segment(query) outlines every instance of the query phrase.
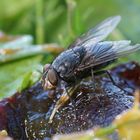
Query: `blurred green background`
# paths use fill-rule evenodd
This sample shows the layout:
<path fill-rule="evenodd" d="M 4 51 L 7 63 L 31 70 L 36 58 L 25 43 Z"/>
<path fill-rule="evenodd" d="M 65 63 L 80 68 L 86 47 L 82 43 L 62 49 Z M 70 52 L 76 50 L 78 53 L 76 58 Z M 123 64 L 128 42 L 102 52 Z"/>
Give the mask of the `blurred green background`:
<path fill-rule="evenodd" d="M 132 43 L 140 43 L 140 0 L 85 0 L 87 1 L 81 0 L 19 0 L 0 0 L 0 30 L 7 34 L 16 35 L 23 35 L 27 34 L 32 36 L 34 39 L 33 44 L 37 44 L 56 43 L 62 47 L 67 47 L 76 37 L 103 20 L 104 19 L 110 16 L 118 15 L 122 15 L 122 20 L 118 27 L 109 38 L 115 40 L 123 39 L 127 39 L 132 41 Z M 0 54 L 0 99 L 1 98 L 9 96 L 16 92 L 17 90 L 19 91 L 25 88 L 31 84 L 35 76 L 33 76 L 35 71 L 39 69 L 40 70 L 41 65 L 48 62 L 51 62 L 53 57 L 50 53 L 46 53 L 45 55 L 40 53 L 34 56 L 30 56 L 33 53 L 31 49 L 29 57 L 24 58 L 20 59 L 15 59 L 15 61 L 7 62 L 2 62 L 1 60 L 6 57 Z M 139 57 L 140 52 L 136 52 L 138 53 L 133 54 L 126 58 L 121 60 L 120 62 L 125 61 L 135 60 L 140 62 Z M 26 49 L 31 47 L 32 48 L 37 46 L 30 43 L 25 43 Z M 24 47 L 24 42 L 20 44 L 13 44 L 17 47 Z M 4 46 L 7 42 L 1 43 L 0 47 L 4 49 Z M 11 48 L 14 46 L 12 44 Z M 25 54 L 27 51 L 25 49 Z"/>
<path fill-rule="evenodd" d="M 43 28 L 45 35 L 45 42 L 58 42 L 60 35 L 64 34 L 65 37 L 69 36 L 68 32 L 67 23 L 67 4 L 65 0 L 19 0 L 21 1 L 15 0 L 0 0 L 0 29 L 7 33 L 14 34 L 32 34 L 36 38 L 36 28 L 37 20 L 43 20 L 44 24 L 44 28 Z M 140 0 L 107 0 L 109 1 L 101 0 L 96 1 L 90 0 L 85 1 L 81 0 L 75 0 L 75 4 L 71 5 L 73 8 L 74 13 L 72 18 L 73 30 L 76 35 L 82 32 L 91 27 L 103 19 L 113 15 L 121 15 L 123 20 L 121 22 L 119 28 L 121 32 L 125 37 L 137 42 L 139 41 L 140 31 L 139 22 L 140 24 Z M 35 17 L 39 13 L 41 13 L 39 18 Z M 74 1 L 69 0 L 69 3 L 74 3 Z"/>

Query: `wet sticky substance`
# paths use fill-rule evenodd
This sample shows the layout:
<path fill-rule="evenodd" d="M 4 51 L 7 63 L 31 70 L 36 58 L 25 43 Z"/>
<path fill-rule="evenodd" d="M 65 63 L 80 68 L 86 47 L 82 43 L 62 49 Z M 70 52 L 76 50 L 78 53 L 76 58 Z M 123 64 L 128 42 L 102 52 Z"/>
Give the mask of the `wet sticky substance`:
<path fill-rule="evenodd" d="M 115 117 L 123 111 L 129 109 L 133 104 L 134 97 L 133 96 L 135 89 L 140 88 L 140 66 L 136 63 L 133 62 L 121 65 L 120 65 L 112 69 L 110 73 L 116 85 L 112 82 L 110 78 L 105 74 L 96 76 L 94 82 L 89 79 L 82 81 L 79 87 L 75 92 L 72 97 L 72 102 L 68 101 L 64 106 L 59 109 L 55 115 L 51 124 L 48 121 L 56 102 L 61 95 L 63 89 L 59 89 L 58 91 L 44 91 L 40 83 L 37 83 L 32 87 L 24 91 L 20 94 L 16 94 L 10 98 L 15 99 L 14 101 L 7 99 L 1 101 L 0 106 L 0 129 L 6 129 L 10 135 L 16 139 L 25 140 L 23 139 L 33 140 L 31 139 L 47 140 L 51 138 L 51 136 L 57 133 L 68 133 L 75 132 L 88 129 L 97 126 L 107 126 L 113 121 Z M 16 106 L 13 108 L 7 109 L 8 103 L 14 104 L 10 106 Z M 9 118 L 14 121 L 8 123 Z M 15 135 L 16 131 L 19 135 Z M 15 116 L 16 114 L 16 120 Z"/>

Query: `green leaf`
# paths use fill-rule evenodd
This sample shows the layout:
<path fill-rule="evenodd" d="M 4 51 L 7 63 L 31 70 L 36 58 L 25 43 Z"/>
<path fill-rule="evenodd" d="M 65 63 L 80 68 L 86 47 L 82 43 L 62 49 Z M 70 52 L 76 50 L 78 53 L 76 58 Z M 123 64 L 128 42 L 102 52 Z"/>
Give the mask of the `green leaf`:
<path fill-rule="evenodd" d="M 39 67 L 40 69 L 40 64 L 39 64 L 42 59 L 42 56 L 38 56 L 34 57 L 30 57 L 29 59 L 25 59 L 6 64 L 0 65 L 1 69 L 0 67 L 0 98 L 7 97 L 12 95 L 18 90 L 16 89 L 21 89 L 26 87 L 28 85 L 31 78 L 30 77 L 31 72 L 37 70 Z M 29 79 L 29 81 L 27 80 Z M 29 78 L 28 77 L 29 75 Z"/>
<path fill-rule="evenodd" d="M 31 85 L 31 81 L 32 73 L 31 71 L 27 73 L 23 76 L 21 84 L 18 85 L 20 85 L 18 89 L 18 92 L 20 92 L 25 89 Z"/>

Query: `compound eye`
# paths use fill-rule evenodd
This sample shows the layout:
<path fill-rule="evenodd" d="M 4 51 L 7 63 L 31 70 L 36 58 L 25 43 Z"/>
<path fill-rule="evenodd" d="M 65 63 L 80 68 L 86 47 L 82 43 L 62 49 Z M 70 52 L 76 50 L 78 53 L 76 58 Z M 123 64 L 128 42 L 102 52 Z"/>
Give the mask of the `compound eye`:
<path fill-rule="evenodd" d="M 43 69 L 43 73 L 49 70 L 50 66 L 50 64 L 45 64 L 47 65 L 44 65 Z"/>
<path fill-rule="evenodd" d="M 56 74 L 55 70 L 51 69 L 50 68 L 47 75 L 48 77 L 48 81 L 54 86 L 56 86 L 58 81 L 57 72 Z"/>

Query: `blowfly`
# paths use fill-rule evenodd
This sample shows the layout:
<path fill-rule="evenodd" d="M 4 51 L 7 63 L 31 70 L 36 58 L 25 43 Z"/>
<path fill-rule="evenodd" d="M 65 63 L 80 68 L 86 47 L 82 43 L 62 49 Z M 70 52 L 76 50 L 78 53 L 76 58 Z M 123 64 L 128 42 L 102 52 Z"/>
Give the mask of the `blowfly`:
<path fill-rule="evenodd" d="M 82 79 L 92 75 L 96 75 L 96 72 L 101 70 L 108 65 L 114 62 L 118 58 L 126 55 L 136 51 L 140 49 L 140 44 L 132 45 L 130 45 L 131 41 L 126 40 L 116 41 L 103 41 L 116 27 L 122 18 L 119 16 L 115 16 L 106 19 L 94 28 L 90 29 L 89 31 L 78 38 L 69 46 L 67 50 L 61 53 L 52 63 L 53 64 L 46 64 L 44 67 L 42 79 L 42 85 L 44 89 L 44 90 L 51 89 L 55 89 L 60 82 L 60 81 L 64 81 L 66 82 L 68 87 L 71 87 L 72 84 L 76 85 L 78 81 L 82 80 Z M 69 99 L 65 92 L 60 98 L 56 104 L 56 105 L 50 119 L 50 122 L 53 117 L 57 109 L 62 106 L 63 103 Z M 68 88 L 68 91 L 70 91 L 70 88 Z"/>

